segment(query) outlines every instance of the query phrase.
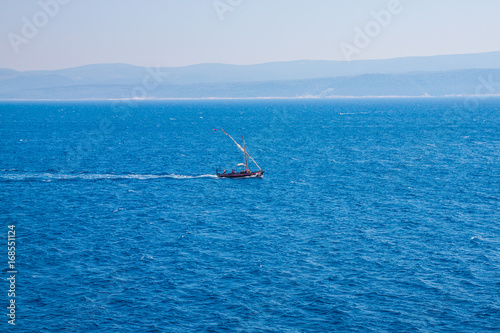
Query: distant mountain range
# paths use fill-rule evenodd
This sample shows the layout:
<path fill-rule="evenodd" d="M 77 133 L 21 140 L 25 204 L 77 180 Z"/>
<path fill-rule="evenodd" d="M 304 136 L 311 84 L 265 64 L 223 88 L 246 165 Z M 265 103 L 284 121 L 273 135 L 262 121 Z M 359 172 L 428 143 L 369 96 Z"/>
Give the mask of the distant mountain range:
<path fill-rule="evenodd" d="M 22 72 L 9 69 L 0 69 L 0 99 L 106 99 L 129 98 L 217 98 L 316 97 L 320 98 L 350 96 L 436 96 L 459 95 L 500 95 L 500 51 L 478 54 L 399 58 L 383 60 L 351 61 L 302 61 L 280 62 L 250 65 L 204 64 L 181 67 L 148 68 L 122 64 L 106 64 L 90 65 L 67 69 Z"/>

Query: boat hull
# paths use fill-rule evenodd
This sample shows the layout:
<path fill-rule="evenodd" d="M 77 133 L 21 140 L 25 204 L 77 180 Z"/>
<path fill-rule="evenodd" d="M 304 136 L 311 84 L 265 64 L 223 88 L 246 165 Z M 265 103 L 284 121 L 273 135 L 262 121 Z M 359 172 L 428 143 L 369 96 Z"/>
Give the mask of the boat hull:
<path fill-rule="evenodd" d="M 264 171 L 259 171 L 255 172 L 251 172 L 227 173 L 217 173 L 217 176 L 220 178 L 232 178 L 236 179 L 249 178 L 262 178 L 263 176 Z"/>

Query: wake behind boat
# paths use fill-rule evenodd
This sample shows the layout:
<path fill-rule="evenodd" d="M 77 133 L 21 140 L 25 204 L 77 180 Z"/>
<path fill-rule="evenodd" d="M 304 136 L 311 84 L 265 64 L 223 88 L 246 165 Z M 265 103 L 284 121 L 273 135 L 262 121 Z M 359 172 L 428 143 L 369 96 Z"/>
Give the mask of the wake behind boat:
<path fill-rule="evenodd" d="M 262 178 L 264 173 L 264 172 L 251 156 L 247 153 L 245 143 L 243 135 L 242 137 L 243 147 L 236 142 L 231 136 L 222 129 L 223 133 L 225 134 L 233 140 L 233 141 L 244 154 L 245 160 L 245 164 L 241 163 L 236 166 L 245 166 L 245 170 L 237 171 L 233 169 L 230 173 L 225 170 L 222 172 L 216 171 L 218 177 L 223 178 Z M 259 171 L 252 172 L 248 166 L 248 161 L 247 156 L 251 159 L 259 169 Z"/>

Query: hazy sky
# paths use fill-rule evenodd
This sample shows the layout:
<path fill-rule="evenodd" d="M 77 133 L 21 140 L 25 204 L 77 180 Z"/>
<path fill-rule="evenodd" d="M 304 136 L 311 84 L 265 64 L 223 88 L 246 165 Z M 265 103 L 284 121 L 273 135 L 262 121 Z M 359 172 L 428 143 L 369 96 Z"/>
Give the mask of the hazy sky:
<path fill-rule="evenodd" d="M 144 66 L 179 66 L 202 63 L 256 64 L 266 62 L 305 59 L 344 60 L 392 58 L 396 57 L 487 52 L 500 50 L 500 0 L 494 0 L 240 0 L 0 0 L 0 68 L 10 68 L 19 70 L 64 68 L 94 63 L 125 63 Z"/>

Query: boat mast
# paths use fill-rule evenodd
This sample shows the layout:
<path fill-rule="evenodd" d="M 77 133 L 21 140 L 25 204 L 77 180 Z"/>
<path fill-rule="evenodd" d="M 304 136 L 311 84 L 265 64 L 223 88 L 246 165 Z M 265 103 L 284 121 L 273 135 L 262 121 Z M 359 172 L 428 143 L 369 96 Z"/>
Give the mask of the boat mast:
<path fill-rule="evenodd" d="M 239 149 L 245 153 L 245 158 L 248 156 L 255 164 L 259 169 L 259 170 L 263 170 L 260 167 L 252 157 L 247 153 L 244 152 L 246 152 L 246 149 L 244 149 L 235 141 L 233 137 L 232 137 L 226 132 L 222 129 L 221 129 L 223 133 L 229 137 L 237 146 Z"/>
<path fill-rule="evenodd" d="M 250 172 L 248 165 L 247 156 L 247 154 L 245 144 L 244 138 L 242 135 L 243 146 L 244 150 L 245 160 L 246 172 Z"/>

